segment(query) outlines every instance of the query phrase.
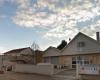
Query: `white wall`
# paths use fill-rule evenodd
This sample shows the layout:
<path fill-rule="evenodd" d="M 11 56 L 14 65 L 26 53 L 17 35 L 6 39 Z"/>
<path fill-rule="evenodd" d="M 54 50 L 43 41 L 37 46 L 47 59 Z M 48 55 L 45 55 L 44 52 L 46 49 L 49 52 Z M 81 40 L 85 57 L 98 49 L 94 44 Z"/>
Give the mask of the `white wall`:
<path fill-rule="evenodd" d="M 33 73 L 47 75 L 52 75 L 54 70 L 54 68 L 52 64 L 44 65 L 45 64 L 35 65 L 21 64 L 16 64 L 13 70 L 13 71 L 18 72 L 29 73 Z"/>
<path fill-rule="evenodd" d="M 99 75 L 100 73 L 99 74 L 100 69 L 100 65 L 83 65 L 85 66 L 80 66 L 79 69 L 79 73 L 82 74 L 86 74 Z"/>

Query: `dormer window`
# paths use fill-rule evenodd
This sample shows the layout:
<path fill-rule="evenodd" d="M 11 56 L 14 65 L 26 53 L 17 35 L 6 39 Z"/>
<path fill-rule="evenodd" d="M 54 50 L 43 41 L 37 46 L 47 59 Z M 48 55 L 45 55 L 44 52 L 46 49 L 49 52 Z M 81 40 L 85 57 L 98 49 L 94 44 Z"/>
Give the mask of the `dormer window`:
<path fill-rule="evenodd" d="M 77 45 L 77 47 L 85 47 L 85 42 L 78 42 Z"/>

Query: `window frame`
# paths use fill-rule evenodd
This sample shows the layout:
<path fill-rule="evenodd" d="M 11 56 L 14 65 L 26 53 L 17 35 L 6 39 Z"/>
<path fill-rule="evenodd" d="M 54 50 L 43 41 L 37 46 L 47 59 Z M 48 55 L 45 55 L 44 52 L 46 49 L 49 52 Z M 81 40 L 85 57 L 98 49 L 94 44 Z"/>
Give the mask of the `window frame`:
<path fill-rule="evenodd" d="M 85 47 L 85 45 L 86 45 L 84 41 L 79 41 L 81 42 L 77 42 L 77 47 L 82 47 L 80 48 Z"/>

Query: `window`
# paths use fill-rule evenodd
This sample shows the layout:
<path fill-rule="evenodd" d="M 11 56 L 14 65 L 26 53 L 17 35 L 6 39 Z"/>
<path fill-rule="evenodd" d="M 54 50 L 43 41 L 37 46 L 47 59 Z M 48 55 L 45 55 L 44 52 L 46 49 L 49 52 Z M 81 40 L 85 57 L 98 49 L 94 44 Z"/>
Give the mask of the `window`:
<path fill-rule="evenodd" d="M 72 68 L 76 68 L 76 64 L 77 60 L 76 56 L 73 56 L 72 59 Z"/>
<path fill-rule="evenodd" d="M 84 61 L 84 64 L 89 64 L 89 61 Z"/>
<path fill-rule="evenodd" d="M 72 61 L 76 61 L 76 57 L 72 57 Z"/>
<path fill-rule="evenodd" d="M 84 47 L 85 46 L 85 42 L 78 42 L 77 45 L 77 47 Z"/>
<path fill-rule="evenodd" d="M 81 56 L 77 56 L 77 60 L 82 60 L 84 58 Z"/>
<path fill-rule="evenodd" d="M 77 63 L 81 65 L 85 65 L 90 64 L 90 59 L 88 57 L 84 56 L 73 56 L 72 59 L 72 68 L 76 68 L 76 65 Z"/>
<path fill-rule="evenodd" d="M 72 64 L 76 64 L 76 61 L 72 61 Z"/>
<path fill-rule="evenodd" d="M 76 65 L 72 65 L 72 68 L 76 68 Z"/>

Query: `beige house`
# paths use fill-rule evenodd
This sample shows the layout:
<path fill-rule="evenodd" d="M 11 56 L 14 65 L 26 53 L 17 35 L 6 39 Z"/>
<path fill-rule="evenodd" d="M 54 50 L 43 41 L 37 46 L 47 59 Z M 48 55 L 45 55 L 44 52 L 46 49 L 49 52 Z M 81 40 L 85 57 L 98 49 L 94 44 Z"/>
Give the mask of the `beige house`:
<path fill-rule="evenodd" d="M 54 47 L 50 47 L 48 48 L 44 51 L 43 60 L 45 63 L 51 63 L 55 65 L 59 65 L 59 63 L 60 51 Z"/>
<path fill-rule="evenodd" d="M 97 41 L 82 33 L 78 33 L 70 43 L 61 51 L 61 55 L 63 55 L 59 58 L 61 58 L 61 61 L 64 61 L 62 63 L 72 68 L 75 68 L 76 66 L 76 62 L 79 62 L 81 64 L 100 64 L 99 60 L 100 58 L 100 43 Z"/>
<path fill-rule="evenodd" d="M 68 44 L 63 50 L 59 51 L 57 49 L 57 51 L 61 53 L 57 53 L 57 56 L 56 57 L 58 58 L 56 62 L 58 62 L 58 64 L 68 66 L 70 68 L 76 68 L 76 62 L 80 63 L 81 64 L 100 64 L 100 48 L 99 37 L 99 33 L 97 33 L 97 40 L 95 40 L 84 34 L 80 32 L 68 43 Z M 50 57 L 55 57 L 56 53 L 55 54 L 56 50 L 51 50 L 53 49 L 49 50 L 47 48 L 47 52 L 44 54 L 49 56 L 47 57 L 46 55 L 45 58 L 50 59 L 51 62 L 52 58 Z M 53 61 L 52 63 L 54 63 Z"/>

